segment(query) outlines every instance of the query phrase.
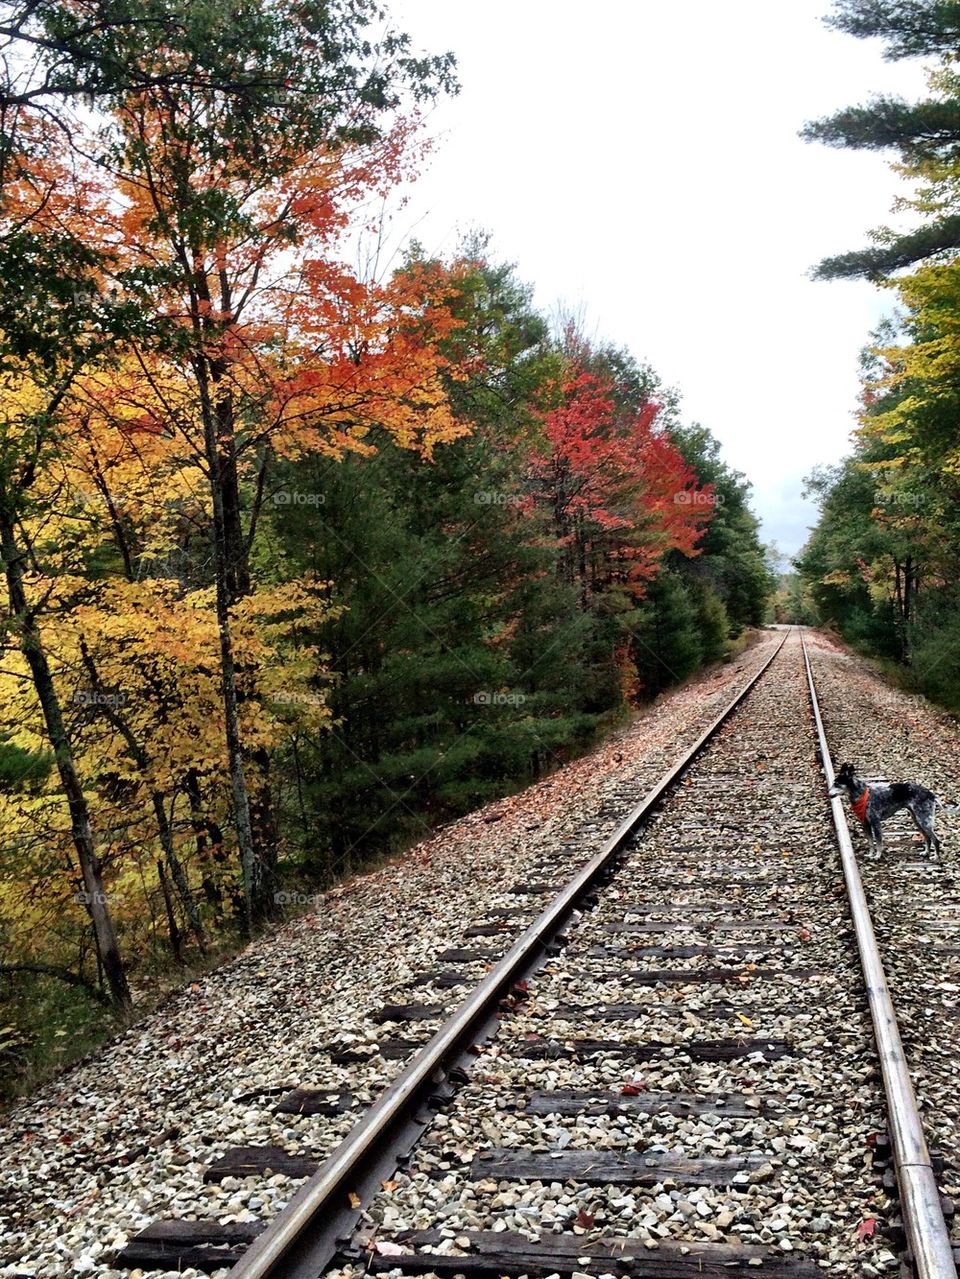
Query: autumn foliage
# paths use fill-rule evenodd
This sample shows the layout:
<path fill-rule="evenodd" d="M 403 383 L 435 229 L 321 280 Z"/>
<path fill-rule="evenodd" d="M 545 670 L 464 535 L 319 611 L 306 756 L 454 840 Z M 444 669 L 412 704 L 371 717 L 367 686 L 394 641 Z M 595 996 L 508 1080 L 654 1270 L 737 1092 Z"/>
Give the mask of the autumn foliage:
<path fill-rule="evenodd" d="M 696 555 L 698 539 L 710 516 L 709 489 L 702 490 L 703 503 L 694 506 L 691 499 L 699 492 L 697 478 L 668 437 L 655 429 L 660 406 L 651 400 L 619 422 L 609 387 L 599 376 L 574 368 L 558 388 L 558 404 L 543 415 L 542 442 L 530 459 L 533 499 L 549 512 L 567 581 L 577 581 L 584 599 L 616 582 L 639 598 L 669 550 L 688 556 Z"/>
<path fill-rule="evenodd" d="M 678 597 L 691 619 L 715 600 L 723 635 L 755 618 L 753 606 L 724 613 L 715 557 L 700 557 L 716 506 L 650 373 L 621 353 L 552 334 L 512 275 L 474 250 L 442 263 L 411 249 L 399 270 L 351 269 L 347 258 L 369 231 L 369 208 L 411 177 L 422 159 L 420 103 L 450 85 L 448 60 L 411 58 L 405 38 L 389 33 L 375 49 L 362 33 L 376 8 L 358 0 L 348 6 L 245 6 L 236 13 L 259 57 L 251 72 L 226 31 L 200 14 L 148 48 L 121 3 L 111 24 L 91 29 L 79 4 L 25 22 L 24 38 L 57 59 L 57 77 L 7 94 L 0 171 L 4 199 L 0 243 L 9 283 L 0 311 L 4 400 L 0 434 L 0 539 L 7 595 L 0 691 L 0 872 L 5 888 L 1 959 L 12 999 L 31 974 L 127 1007 L 130 973 L 150 973 L 279 916 L 290 875 L 325 882 L 390 833 L 403 809 L 433 821 L 562 762 L 619 714 L 630 697 L 660 685 L 643 674 L 646 626 L 667 637 Z M 682 576 L 698 560 L 704 580 Z"/>

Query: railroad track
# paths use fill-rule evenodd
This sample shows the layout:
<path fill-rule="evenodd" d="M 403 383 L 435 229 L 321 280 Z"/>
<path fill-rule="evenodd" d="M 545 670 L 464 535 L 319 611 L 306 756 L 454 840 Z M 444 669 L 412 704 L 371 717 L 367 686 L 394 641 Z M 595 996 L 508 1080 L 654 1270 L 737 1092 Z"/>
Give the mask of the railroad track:
<path fill-rule="evenodd" d="M 942 859 L 927 859 L 914 837 L 915 832 L 904 814 L 885 825 L 885 851 L 882 860 L 861 859 L 861 873 L 895 1004 L 913 1080 L 924 1110 L 935 1115 L 935 1142 L 944 1166 L 940 1181 L 955 1195 L 960 1187 L 960 1093 L 957 1074 L 960 1061 L 960 890 L 957 880 L 957 851 L 954 839 L 946 838 Z M 939 766 L 939 760 L 911 740 L 909 726 L 895 713 L 881 719 L 882 709 L 864 699 L 845 677 L 846 658 L 840 656 L 829 663 L 824 655 L 817 686 L 827 732 L 839 758 L 865 759 L 879 772 L 886 765 L 893 781 L 903 777 L 922 779 L 947 800 L 958 799 L 958 782 Z"/>
<path fill-rule="evenodd" d="M 545 878 L 515 886 L 518 911 L 544 900 L 547 907 L 502 955 L 514 924 L 502 913 L 472 927 L 477 946 L 447 953 L 443 973 L 476 977 L 475 987 L 323 1163 L 273 1146 L 236 1148 L 208 1169 L 209 1180 L 232 1189 L 248 1176 L 307 1178 L 274 1222 L 159 1221 L 128 1243 L 115 1265 L 172 1271 L 190 1266 L 240 1279 L 381 1273 L 497 1279 L 501 1275 L 708 1278 L 740 1273 L 802 1279 L 825 1273 L 868 1276 L 900 1271 L 902 1248 L 876 1228 L 891 1213 L 889 1175 L 897 1176 L 905 1235 L 920 1279 L 956 1276 L 944 1215 L 876 959 L 839 804 L 840 852 L 824 815 L 824 780 L 814 756 L 813 691 L 801 636 L 793 633 L 561 892 Z M 295 1088 L 277 1103 L 285 1112 L 329 1116 L 353 1103 L 342 1091 Z M 406 1024 L 429 1029 L 431 1004 L 412 1003 L 388 1011 L 382 1053 L 409 1054 L 411 1043 L 392 1036 Z M 861 973 L 866 970 L 880 1051 L 874 1047 Z"/>

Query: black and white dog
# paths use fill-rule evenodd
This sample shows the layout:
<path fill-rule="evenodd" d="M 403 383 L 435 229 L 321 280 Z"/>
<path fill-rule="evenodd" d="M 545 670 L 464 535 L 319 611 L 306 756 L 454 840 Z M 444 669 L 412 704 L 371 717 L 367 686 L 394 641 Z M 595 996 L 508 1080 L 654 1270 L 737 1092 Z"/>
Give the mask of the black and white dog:
<path fill-rule="evenodd" d="M 942 845 L 934 830 L 935 811 L 938 807 L 951 811 L 957 806 L 944 804 L 933 792 L 915 783 L 903 782 L 891 783 L 863 781 L 855 775 L 853 765 L 845 762 L 836 774 L 828 793 L 831 798 L 847 795 L 852 809 L 869 833 L 870 849 L 880 856 L 883 850 L 882 821 L 905 807 L 924 836 L 928 855 L 935 850 L 938 856 Z"/>

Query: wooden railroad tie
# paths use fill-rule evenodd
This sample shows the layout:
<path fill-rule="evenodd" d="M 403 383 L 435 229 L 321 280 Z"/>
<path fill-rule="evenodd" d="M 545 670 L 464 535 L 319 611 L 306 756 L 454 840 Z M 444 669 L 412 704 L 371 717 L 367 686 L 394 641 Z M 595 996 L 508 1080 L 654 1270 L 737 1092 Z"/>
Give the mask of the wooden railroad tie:
<path fill-rule="evenodd" d="M 390 1004 L 385 1004 L 373 1014 L 372 1020 L 376 1023 L 411 1021 L 436 1019 L 444 1012 L 444 1004 L 433 1004 L 413 1003 L 408 1005 Z"/>
<path fill-rule="evenodd" d="M 602 1054 L 624 1056 L 635 1062 L 657 1061 L 667 1055 L 684 1055 L 695 1061 L 734 1061 L 761 1052 L 767 1061 L 776 1060 L 794 1054 L 793 1045 L 786 1040 L 765 1038 L 730 1038 L 713 1040 L 695 1040 L 670 1043 L 648 1043 L 640 1044 L 607 1039 L 573 1038 L 566 1040 L 547 1038 L 531 1040 L 512 1040 L 504 1044 L 505 1055 L 532 1060 L 546 1060 L 571 1057 L 579 1059 Z"/>
<path fill-rule="evenodd" d="M 280 1114 L 333 1116 L 350 1111 L 354 1106 L 355 1100 L 352 1094 L 345 1091 L 305 1088 L 296 1088 L 286 1093 L 274 1109 L 274 1113 Z"/>
<path fill-rule="evenodd" d="M 632 1113 L 651 1114 L 667 1113 L 682 1116 L 718 1115 L 738 1118 L 755 1117 L 771 1113 L 773 1107 L 765 1100 L 756 1105 L 757 1099 L 744 1094 L 729 1094 L 714 1096 L 684 1093 L 672 1093 L 643 1090 L 635 1094 L 610 1091 L 544 1090 L 520 1095 L 517 1108 L 527 1114 L 542 1116 L 613 1116 Z"/>
<path fill-rule="evenodd" d="M 217 1183 L 229 1177 L 241 1179 L 251 1176 L 285 1175 L 293 1179 L 302 1179 L 310 1176 L 317 1170 L 318 1164 L 316 1159 L 301 1155 L 291 1155 L 280 1146 L 238 1146 L 227 1150 L 221 1158 L 207 1168 L 203 1179 L 205 1183 Z"/>
<path fill-rule="evenodd" d="M 688 1159 L 681 1156 L 654 1151 L 572 1150 L 535 1152 L 512 1148 L 495 1148 L 478 1152 L 466 1173 L 473 1180 L 514 1180 L 552 1182 L 576 1181 L 582 1184 L 650 1187 L 662 1183 L 695 1186 L 728 1186 L 732 1184 L 748 1184 L 749 1175 L 770 1162 L 767 1156 L 761 1154 L 723 1158 Z"/>
<path fill-rule="evenodd" d="M 565 1020 L 580 1023 L 592 1021 L 632 1021 L 642 1019 L 652 1013 L 680 1015 L 688 1012 L 700 1020 L 724 1020 L 734 1018 L 740 1009 L 727 1001 L 712 1000 L 704 1006 L 690 1006 L 682 999 L 677 1001 L 640 1003 L 597 1003 L 586 1005 L 571 1005 L 561 1004 L 550 1010 L 550 1015 L 557 1020 Z"/>
<path fill-rule="evenodd" d="M 649 923 L 625 922 L 610 922 L 602 925 L 602 931 L 613 934 L 642 935 L 679 931 L 704 932 L 721 931 L 728 932 L 786 932 L 795 931 L 802 925 L 775 918 L 748 918 L 739 919 L 724 919 L 700 920 L 694 923 L 677 920 Z"/>
<path fill-rule="evenodd" d="M 730 942 L 726 943 L 694 943 L 677 946 L 668 946 L 635 944 L 624 946 L 591 945 L 581 952 L 590 958 L 639 959 L 645 958 L 682 959 L 702 957 L 718 957 L 750 959 L 755 955 L 767 955 L 780 951 L 783 947 L 769 943 L 757 943 Z"/>
<path fill-rule="evenodd" d="M 264 1228 L 265 1222 L 221 1224 L 215 1220 L 202 1221 L 163 1220 L 154 1222 L 126 1244 L 114 1258 L 116 1268 L 177 1271 L 192 1267 L 207 1273 L 230 1266 L 239 1261 L 249 1245 Z"/>
<path fill-rule="evenodd" d="M 833 976 L 825 970 L 808 968 L 794 969 L 751 968 L 745 965 L 737 967 L 702 968 L 693 970 L 625 968 L 618 971 L 590 975 L 597 981 L 616 981 L 625 984 L 649 986 L 661 984 L 690 985 L 701 984 L 727 984 L 744 985 L 763 980 L 780 980 L 786 978 L 806 980 Z"/>
<path fill-rule="evenodd" d="M 613 1275 L 620 1279 L 729 1279 L 733 1275 L 753 1275 L 768 1279 L 822 1279 L 823 1272 L 811 1261 L 784 1257 L 784 1253 L 761 1247 L 734 1247 L 718 1244 L 664 1240 L 653 1250 L 636 1238 L 618 1238 L 588 1241 L 571 1233 L 549 1234 L 536 1241 L 516 1232 L 466 1231 L 461 1236 L 469 1241 L 464 1255 L 456 1256 L 417 1251 L 438 1246 L 444 1241 L 439 1231 L 408 1231 L 393 1235 L 388 1251 L 364 1253 L 366 1267 L 376 1273 L 397 1269 L 406 1274 L 435 1273 L 442 1276 L 464 1275 L 468 1279 L 495 1279 L 508 1275 L 525 1275 L 538 1279 L 555 1273 L 566 1276 L 582 1272 Z"/>

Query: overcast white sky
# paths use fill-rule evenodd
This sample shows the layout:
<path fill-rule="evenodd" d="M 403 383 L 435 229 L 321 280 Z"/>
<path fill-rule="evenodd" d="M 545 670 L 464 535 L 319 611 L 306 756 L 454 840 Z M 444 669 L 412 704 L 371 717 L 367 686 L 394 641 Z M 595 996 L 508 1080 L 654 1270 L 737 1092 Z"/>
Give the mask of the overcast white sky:
<path fill-rule="evenodd" d="M 866 230 L 885 222 L 899 185 L 883 157 L 831 150 L 796 137 L 803 122 L 883 91 L 918 97 L 925 85 L 920 65 L 884 63 L 879 46 L 823 27 L 830 0 L 577 0 L 489 0 L 481 6 L 457 0 L 388 0 L 393 20 L 429 51 L 453 50 L 458 56 L 462 93 L 431 116 L 438 149 L 395 227 L 412 230 L 430 252 L 450 252 L 462 232 L 478 226 L 491 231 L 496 257 L 515 262 L 543 308 L 582 307 L 596 336 L 628 347 L 682 392 L 685 417 L 703 422 L 722 442 L 725 459 L 750 477 L 765 538 L 792 555 L 804 541 L 815 511 L 801 499 L 802 478 L 816 463 L 836 461 L 846 449 L 857 395 L 857 358 L 870 330 L 891 305 L 891 295 L 862 282 L 812 283 L 805 274 L 821 257 L 866 244 Z"/>

